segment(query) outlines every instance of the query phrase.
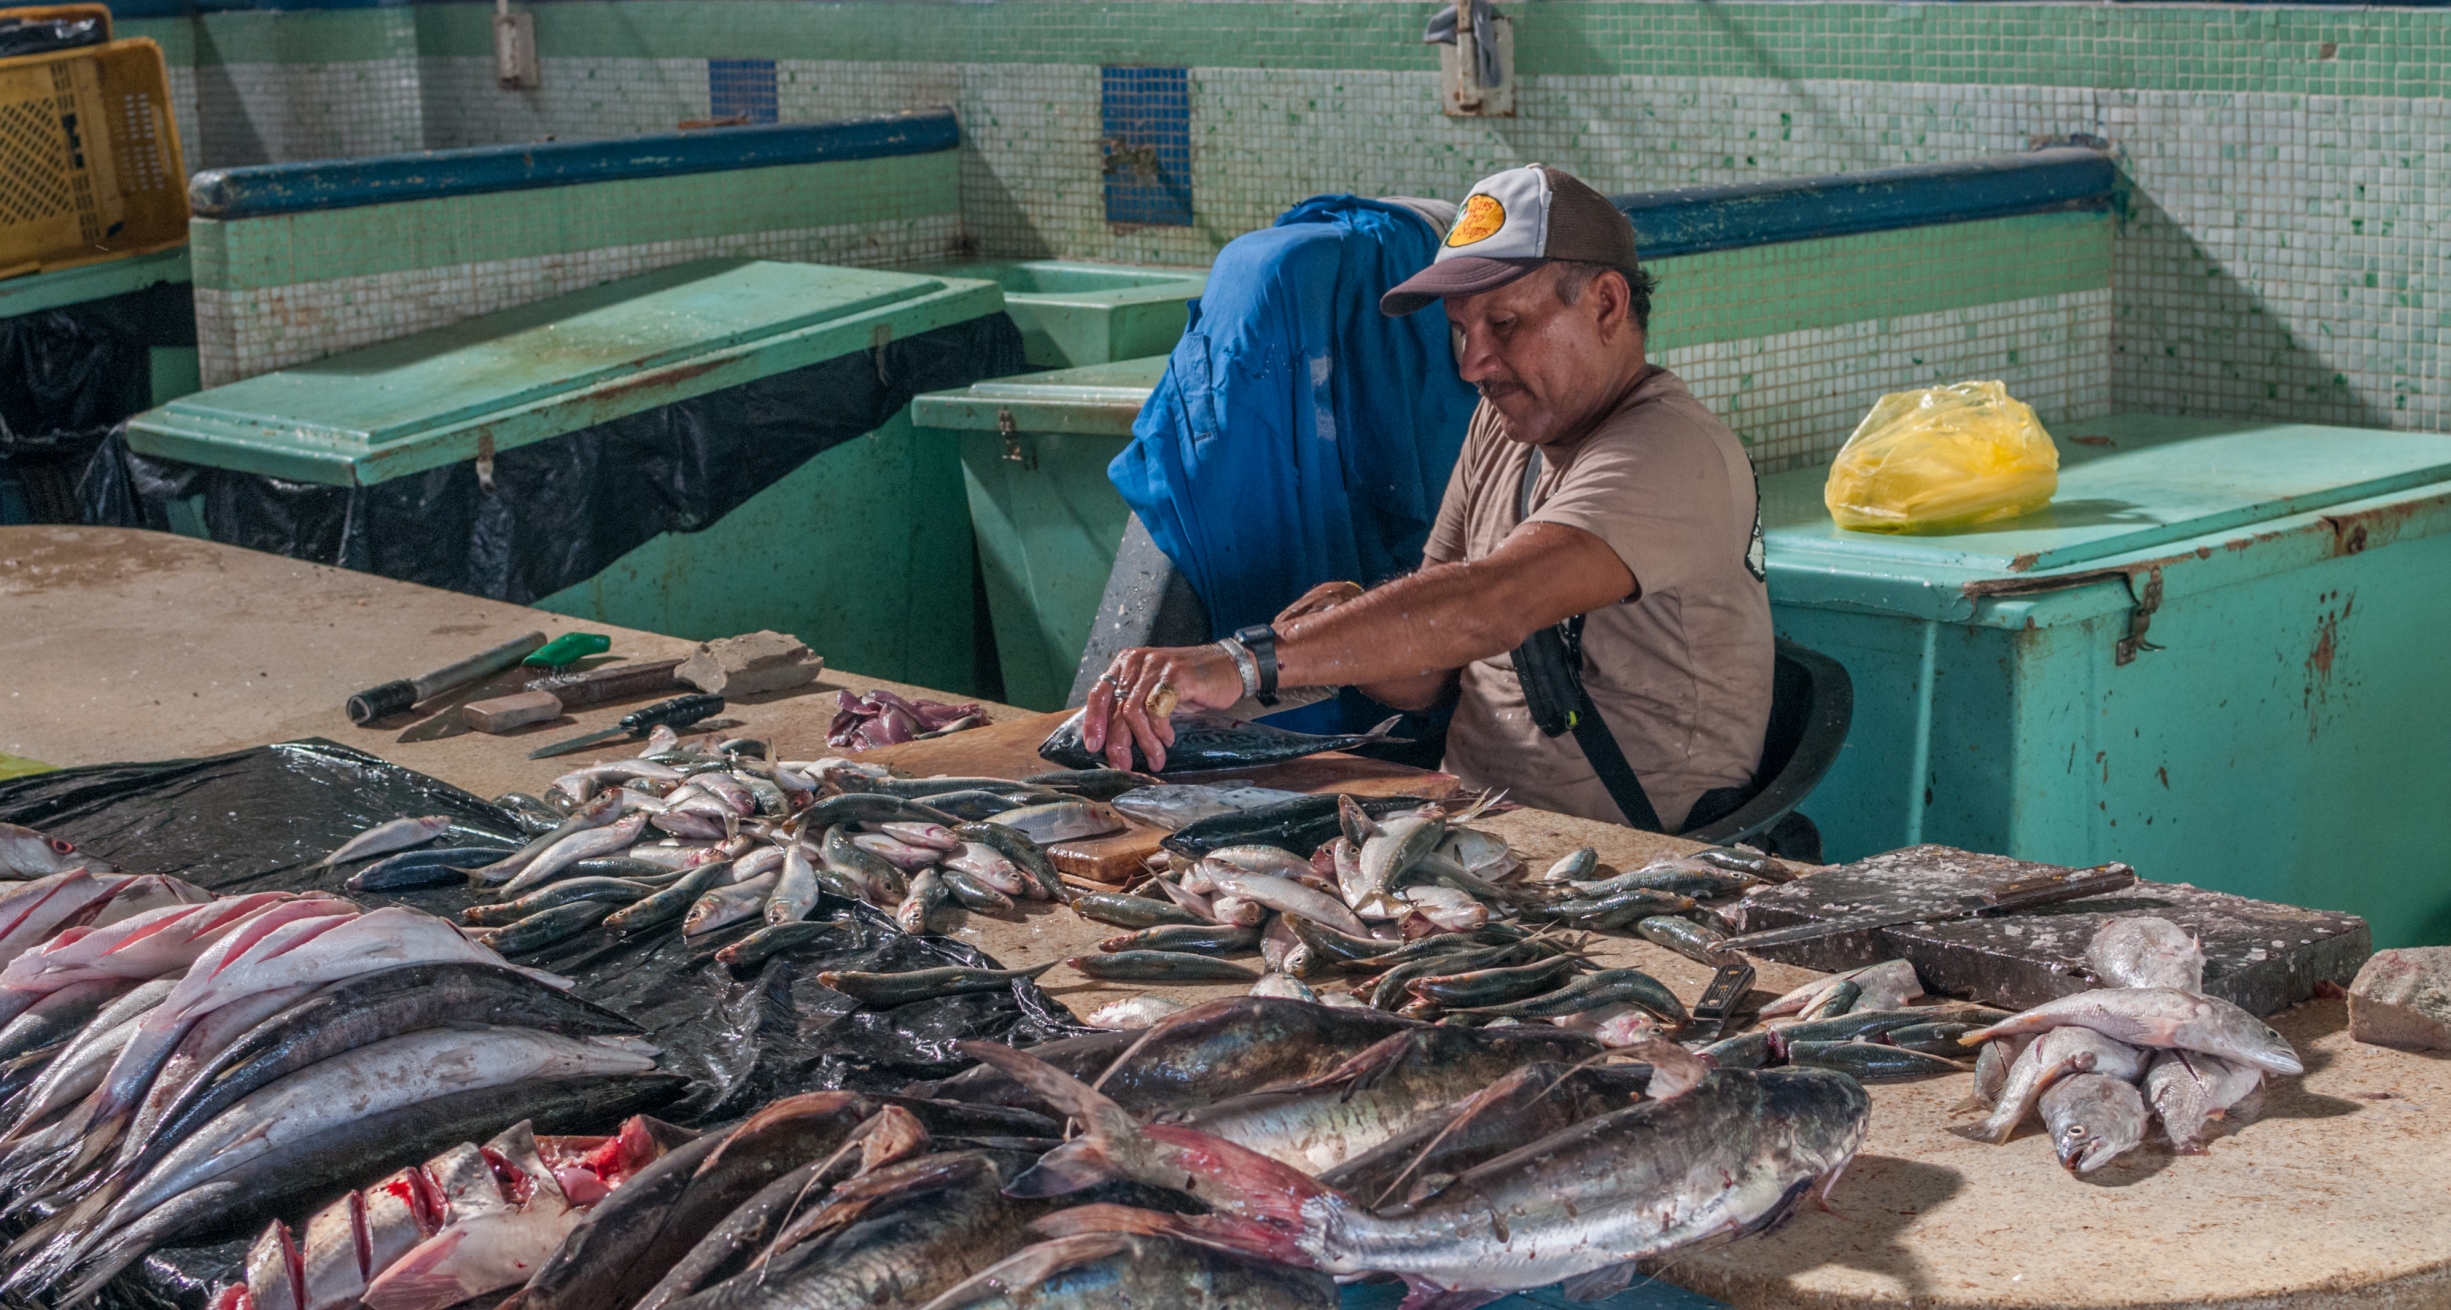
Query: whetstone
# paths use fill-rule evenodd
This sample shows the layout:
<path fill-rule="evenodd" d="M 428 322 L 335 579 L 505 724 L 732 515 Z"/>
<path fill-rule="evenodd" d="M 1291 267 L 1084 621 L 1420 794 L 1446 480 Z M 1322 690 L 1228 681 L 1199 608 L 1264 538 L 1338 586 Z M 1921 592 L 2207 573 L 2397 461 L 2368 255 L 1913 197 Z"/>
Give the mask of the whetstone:
<path fill-rule="evenodd" d="M 2270 903 L 2180 884 L 2141 882 L 2128 890 L 2000 916 L 1915 924 L 1849 933 L 1756 952 L 1763 959 L 1833 971 L 1900 957 L 1911 960 L 1928 990 L 2018 1009 L 2100 985 L 2085 965 L 2085 950 L 2096 930 L 2110 918 L 2144 914 L 2167 918 L 2200 939 L 2206 956 L 2205 991 L 2261 1016 L 2314 997 L 2319 983 L 2347 984 L 2372 952 L 2370 930 L 2358 916 Z M 1883 854 L 1781 885 L 1757 888 L 1740 903 L 1745 931 L 1769 930 L 1817 919 L 1851 918 L 1921 905 L 1943 907 L 1984 886 L 2057 872 L 2053 866 L 1925 844 Z"/>

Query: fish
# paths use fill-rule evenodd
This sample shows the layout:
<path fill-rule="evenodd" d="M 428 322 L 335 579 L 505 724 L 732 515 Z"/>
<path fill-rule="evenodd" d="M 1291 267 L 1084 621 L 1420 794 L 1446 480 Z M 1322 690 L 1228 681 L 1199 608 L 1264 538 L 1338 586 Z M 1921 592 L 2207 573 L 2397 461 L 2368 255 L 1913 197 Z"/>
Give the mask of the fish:
<path fill-rule="evenodd" d="M 1407 740 L 1389 736 L 1401 716 L 1392 717 L 1362 734 L 1311 735 L 1211 714 L 1179 713 L 1169 717 L 1173 741 L 1163 749 L 1164 770 L 1151 770 L 1137 743 L 1131 744 L 1135 771 L 1180 772 L 1258 767 L 1307 757 L 1318 753 Z M 1086 769 L 1098 766 L 1104 758 L 1088 750 L 1081 734 L 1084 712 L 1075 712 L 1060 725 L 1039 745 L 1039 757 L 1068 768 Z"/>
<path fill-rule="evenodd" d="M 1060 769 L 1026 776 L 1018 780 L 1024 786 L 1039 787 L 1081 795 L 1091 799 L 1112 802 L 1122 794 L 1159 785 L 1159 779 L 1148 774 L 1099 766 L 1079 769 Z"/>
<path fill-rule="evenodd" d="M 366 1284 L 360 1298 L 366 1310 L 446 1310 L 474 1297 L 523 1284 L 538 1263 L 551 1254 L 577 1221 L 580 1213 L 540 1156 L 531 1125 L 523 1120 L 473 1153 L 484 1176 L 476 1180 L 477 1204 L 452 1204 L 449 1224 L 381 1270 Z"/>
<path fill-rule="evenodd" d="M 1968 1097 L 1953 1108 L 1958 1111 L 1987 1110 L 1994 1106 L 2006 1085 L 2016 1061 L 2036 1039 L 2030 1035 L 2003 1038 L 1984 1043 L 1979 1049 L 1976 1061 L 1974 1086 Z"/>
<path fill-rule="evenodd" d="M 577 832 L 560 840 L 530 861 L 503 885 L 501 894 L 508 896 L 542 884 L 562 874 L 578 861 L 615 854 L 634 844 L 644 828 L 647 815 L 633 814 L 603 827 Z M 486 881 L 472 874 L 472 881 Z"/>
<path fill-rule="evenodd" d="M 1434 854 L 1455 861 L 1474 876 L 1494 881 L 1510 876 L 1521 867 L 1521 861 L 1504 838 L 1476 829 L 1458 826 L 1450 828 Z"/>
<path fill-rule="evenodd" d="M 1679 1093 L 1585 1121 L 1468 1170 L 1425 1204 L 1376 1213 L 1291 1167 L 1182 1125 L 1137 1124 L 1113 1102 L 1016 1052 L 967 1042 L 963 1050 L 1000 1064 L 1085 1125 L 1086 1134 L 1051 1151 L 1008 1189 L 1018 1196 L 1059 1195 L 1116 1175 L 1189 1191 L 1216 1213 L 1184 1217 L 1089 1205 L 1059 1212 L 1040 1227 L 1063 1236 L 1101 1226 L 1146 1225 L 1160 1232 L 1196 1235 L 1252 1254 L 1341 1276 L 1398 1268 L 1420 1300 L 1451 1291 L 1516 1291 L 1594 1275 L 1705 1240 L 1756 1232 L 1780 1220 L 1816 1183 L 1831 1183 L 1863 1143 L 1871 1104 L 1860 1083 L 1821 1070 L 1708 1071 Z"/>
<path fill-rule="evenodd" d="M 2040 1107 L 2059 1162 L 2072 1173 L 2091 1173 L 2142 1142 L 2147 1128 L 2147 1111 L 2141 1095 L 2131 1082 L 2095 1073 L 2080 1073 L 2058 1081 L 2042 1094 Z"/>
<path fill-rule="evenodd" d="M 1092 920 L 1130 929 L 1147 929 L 1162 925 L 1213 926 L 1212 922 L 1185 908 L 1168 902 L 1118 893 L 1085 893 L 1073 898 L 1072 907 L 1075 912 Z"/>
<path fill-rule="evenodd" d="M 174 994 L 179 980 L 164 979 L 148 981 L 103 1007 L 49 1063 L 41 1076 L 9 1108 L 14 1117 L 6 1141 L 15 1141 L 52 1111 L 75 1103 L 106 1083 L 108 1072 L 140 1029 L 144 1019 Z"/>
<path fill-rule="evenodd" d="M 1011 895 L 962 870 L 941 865 L 937 872 L 947 892 L 955 902 L 970 912 L 1010 916 L 1017 916 L 1017 907 Z"/>
<path fill-rule="evenodd" d="M 1641 918 L 1678 914 L 1696 907 L 1692 897 L 1646 888 L 1631 888 L 1600 898 L 1582 898 L 1526 902 L 1523 907 L 1526 912 L 1550 918 L 1574 920 L 1594 928 L 1613 928 Z"/>
<path fill-rule="evenodd" d="M 759 915 L 779 878 L 779 874 L 767 874 L 746 882 L 715 887 L 701 895 L 689 908 L 681 921 L 684 938 L 704 935 Z"/>
<path fill-rule="evenodd" d="M 1447 821 L 1444 813 L 1431 806 L 1427 811 L 1390 818 L 1361 845 L 1358 886 L 1361 900 L 1392 891 L 1396 881 L 1435 850 L 1446 835 Z"/>
<path fill-rule="evenodd" d="M 512 923 L 476 934 L 481 944 L 507 957 L 533 952 L 566 940 L 597 926 L 617 908 L 615 904 L 592 900 L 571 903 L 540 911 Z"/>
<path fill-rule="evenodd" d="M 894 1005 L 945 996 L 1008 990 L 1016 980 L 1033 980 L 1054 966 L 1052 962 L 1020 970 L 953 966 L 889 973 L 853 971 L 824 971 L 816 977 L 821 985 L 867 1004 Z"/>
<path fill-rule="evenodd" d="M 490 863 L 467 871 L 473 880 L 481 884 L 507 880 L 562 840 L 577 833 L 607 826 L 621 818 L 628 793 L 623 789 L 616 789 L 580 804 L 551 829 Z"/>
<path fill-rule="evenodd" d="M 928 933 L 931 918 L 944 902 L 948 895 L 941 877 L 932 869 L 923 869 L 912 878 L 906 896 L 895 912 L 896 922 L 905 932 L 915 936 Z"/>
<path fill-rule="evenodd" d="M 1914 1026 L 1949 1021 L 1964 1021 L 1970 1028 L 2006 1017 L 2005 1013 L 1978 1005 L 1960 1004 L 1880 1010 L 1855 1010 L 1824 1019 L 1796 1020 L 1772 1026 L 1773 1037 L 1779 1042 L 1867 1040 L 1884 1039 L 1887 1034 Z"/>
<path fill-rule="evenodd" d="M 1299 880 L 1318 876 L 1311 860 L 1278 847 L 1261 844 L 1245 844 L 1219 848 L 1209 852 L 1203 857 L 1201 863 L 1215 863 L 1246 871 Z"/>
<path fill-rule="evenodd" d="M 74 843 L 16 824 L 0 823 L 0 876 L 18 879 L 31 879 L 78 869 L 108 870 L 108 865 L 81 851 Z"/>
<path fill-rule="evenodd" d="M 1083 976 L 1104 981 L 1153 982 L 1255 982 L 1260 976 L 1258 971 L 1232 961 L 1184 952 L 1149 950 L 1130 950 L 1107 954 L 1075 956 L 1065 962 Z"/>
<path fill-rule="evenodd" d="M 838 939 L 845 930 L 838 922 L 801 920 L 766 926 L 715 951 L 714 959 L 739 973 L 759 968 L 776 956 L 811 942 Z"/>
<path fill-rule="evenodd" d="M 702 894 L 727 880 L 732 865 L 728 860 L 697 866 L 672 884 L 610 914 L 603 923 L 621 933 L 630 934 L 658 927 L 683 917 Z"/>
<path fill-rule="evenodd" d="M 1859 992 L 1858 1008 L 1888 1010 L 1900 1009 L 1907 1001 L 1925 994 L 1911 963 L 1901 958 L 1817 978 L 1774 1000 L 1759 1011 L 1758 1017 L 1765 1019 L 1800 1013 L 1824 998 L 1828 992 L 1842 982 L 1855 982 Z"/>
<path fill-rule="evenodd" d="M 89 923 L 131 879 L 128 875 L 92 873 L 82 868 L 8 885 L 5 894 L 0 894 L 0 958 L 10 959 L 66 930 Z"/>
<path fill-rule="evenodd" d="M 1591 1011 L 1613 1004 L 1630 1003 L 1652 1013 L 1670 1025 L 1680 1027 L 1690 1020 L 1687 1009 L 1671 990 L 1647 973 L 1629 968 L 1603 970 L 1583 976 L 1549 992 L 1508 1002 L 1459 1008 L 1454 1012 L 1483 1017 L 1552 1018 Z"/>
<path fill-rule="evenodd" d="M 940 861 L 940 867 L 970 876 L 986 886 L 1006 896 L 1027 896 L 1046 900 L 1045 892 L 1016 864 L 992 848 L 976 841 L 962 841 L 956 850 Z"/>
<path fill-rule="evenodd" d="M 1348 803 L 1372 818 L 1420 808 L 1429 802 L 1418 796 L 1373 797 L 1345 797 L 1315 794 L 1195 821 L 1161 840 L 1164 850 L 1195 859 L 1217 849 L 1248 844 L 1272 845 L 1306 858 L 1322 844 L 1342 834 L 1340 807 Z"/>
<path fill-rule="evenodd" d="M 1583 962 L 1575 956 L 1559 956 L 1522 965 L 1504 966 L 1452 974 L 1432 974 L 1409 979 L 1404 986 L 1413 996 L 1442 1005 L 1494 1005 L 1533 997 L 1556 989 Z"/>
<path fill-rule="evenodd" d="M 959 820 L 977 822 L 1005 812 L 1046 802 L 1029 794 L 1014 795 L 984 790 L 961 790 L 930 795 L 927 799 L 928 805 Z"/>
<path fill-rule="evenodd" d="M 1027 874 L 1038 891 L 1038 898 L 1064 903 L 1073 899 L 1070 890 L 1062 881 L 1056 869 L 1037 843 L 1015 829 L 991 823 L 964 823 L 954 828 L 955 833 L 966 840 L 987 846 Z"/>
<path fill-rule="evenodd" d="M 1930 1022 L 1914 1024 L 1891 1030 L 1880 1039 L 1888 1044 L 1930 1055 L 1963 1056 L 1964 1049 L 1957 1039 L 1980 1025 L 1961 1022 Z"/>
<path fill-rule="evenodd" d="M 1751 1070 L 1766 1067 L 1779 1058 L 1768 1031 L 1755 1031 L 1726 1038 L 1702 1048 L 1697 1054 L 1720 1068 Z"/>
<path fill-rule="evenodd" d="M 1830 1019 L 1845 1017 L 1857 1008 L 1862 998 L 1862 990 L 1859 984 L 1850 980 L 1842 980 L 1823 993 L 1798 1017 L 1806 1023 L 1824 1022 Z"/>
<path fill-rule="evenodd" d="M 1084 1016 L 1083 1022 L 1094 1028 L 1117 1031 L 1135 1031 L 1145 1029 L 1165 1019 L 1184 1012 L 1188 1007 L 1182 1002 L 1154 994 L 1145 995 L 1108 1003 Z"/>
<path fill-rule="evenodd" d="M 434 840 L 453 825 L 454 820 L 445 814 L 395 819 L 363 831 L 310 867 L 325 868 L 375 855 L 388 853 Z"/>
<path fill-rule="evenodd" d="M 1210 902 L 1212 917 L 1221 925 L 1251 927 L 1263 925 L 1269 917 L 1268 907 L 1243 897 L 1229 894 L 1218 894 Z"/>
<path fill-rule="evenodd" d="M 1787 1059 L 1792 1066 L 1828 1069 L 1846 1073 L 1866 1083 L 1904 1081 L 1972 1071 L 1969 1064 L 1888 1044 L 1856 1040 L 1790 1043 L 1787 1047 Z"/>
<path fill-rule="evenodd" d="M 1109 803 L 1122 814 L 1165 831 L 1172 832 L 1201 819 L 1238 812 L 1299 797 L 1305 793 L 1246 785 L 1163 784 L 1127 790 L 1109 798 Z"/>
<path fill-rule="evenodd" d="M 1209 955 L 1249 954 L 1260 949 L 1261 931 L 1256 928 L 1233 925 L 1213 925 L 1167 924 L 1109 938 L 1100 943 L 1099 949 L 1107 952 L 1140 951 L 1184 952 Z"/>
<path fill-rule="evenodd" d="M 2105 985 L 2112 987 L 2165 988 L 2201 993 L 2206 960 L 2199 941 L 2170 920 L 2137 914 L 2109 919 L 2096 932 L 2086 948 L 2086 962 Z"/>
<path fill-rule="evenodd" d="M 806 918 L 819 902 L 821 882 L 809 848 L 795 841 L 784 851 L 776 883 L 763 911 L 765 920 L 769 925 L 798 921 Z"/>
<path fill-rule="evenodd" d="M 1042 845 L 1050 842 L 1099 836 L 1121 831 L 1127 826 L 1126 821 L 1110 806 L 1100 802 L 1068 798 L 1061 802 L 1023 807 L 987 818 L 986 823 L 1015 830 Z"/>
<path fill-rule="evenodd" d="M 2263 1075 L 2260 1069 L 2196 1052 L 2169 1050 L 2155 1052 L 2141 1080 L 2143 1095 L 2161 1124 L 2175 1154 L 2201 1154 L 2206 1150 L 2201 1140 L 2206 1122 L 2220 1118 L 2260 1088 Z"/>
<path fill-rule="evenodd" d="M 846 826 L 837 826 L 828 830 L 820 845 L 819 854 L 823 866 L 841 875 L 864 890 L 864 900 L 888 908 L 896 905 L 907 891 L 907 880 L 901 871 L 889 862 L 855 845 Z"/>
<path fill-rule="evenodd" d="M 939 809 L 916 800 L 870 792 L 851 792 L 819 801 L 802 811 L 798 820 L 803 834 L 843 824 L 901 822 L 929 823 L 957 830 L 962 821 Z"/>
<path fill-rule="evenodd" d="M 394 891 L 436 886 L 465 885 L 471 868 L 510 857 L 516 853 L 509 848 L 490 846 L 456 846 L 414 850 L 388 856 L 348 877 L 343 885 L 351 891 Z"/>
<path fill-rule="evenodd" d="M 1587 878 L 1597 868 L 1597 853 L 1593 847 L 1581 847 L 1561 857 L 1540 875 L 1540 881 L 1547 883 L 1574 883 Z"/>
<path fill-rule="evenodd" d="M 257 912 L 291 898 L 285 893 L 259 892 L 198 904 L 171 904 L 79 933 L 65 932 L 12 958 L 0 970 L 0 1018 L 12 1018 L 42 995 L 63 985 L 100 978 L 148 979 L 183 971 L 225 934 Z"/>
<path fill-rule="evenodd" d="M 850 838 L 853 844 L 888 861 L 906 872 L 913 872 L 934 865 L 945 852 L 931 848 L 909 844 L 882 833 L 861 833 Z"/>
<path fill-rule="evenodd" d="M 2132 1080 L 2142 1074 L 2142 1061 L 2135 1049 L 2088 1028 L 2072 1027 L 2047 1030 L 2011 1063 L 2002 1087 L 1994 1099 L 1992 1113 L 1981 1124 L 1952 1130 L 1975 1141 L 2005 1142 L 2033 1107 L 2038 1097 L 2055 1082 L 2075 1074 L 2096 1072 Z"/>
<path fill-rule="evenodd" d="M 1443 1111 L 1529 1061 L 1568 1063 L 1598 1055 L 1600 1048 L 1591 1039 L 1552 1028 L 1529 1026 L 1519 1029 L 1474 1030 L 1435 1026 L 1392 1035 L 1316 1079 L 1223 1098 L 1208 1106 L 1159 1117 L 1162 1122 L 1189 1127 L 1314 1174 L 1370 1149 L 1426 1117 Z"/>
<path fill-rule="evenodd" d="M 1093 1233 L 1038 1243 L 986 1268 L 927 1303 L 923 1310 L 1098 1310 L 1126 1306 L 1195 1306 L 1207 1310 L 1336 1310 L 1339 1295 L 1334 1280 L 1315 1272 L 1252 1260 L 1185 1241 L 1118 1233 Z"/>
<path fill-rule="evenodd" d="M 1723 962 L 1722 944 L 1728 939 L 1726 934 L 1685 919 L 1667 915 L 1655 915 L 1638 920 L 1636 931 L 1647 940 L 1701 963 L 1715 966 Z"/>
<path fill-rule="evenodd" d="M 1021 1161 L 1009 1154 L 966 1150 L 922 1157 L 836 1189 L 825 1209 L 830 1231 L 672 1305 L 672 1310 L 827 1310 L 920 1305 L 1034 1242 L 1026 1226 L 1048 1207 L 1004 1197 L 1001 1189 Z"/>
<path fill-rule="evenodd" d="M 58 1048 L 73 1037 L 107 1005 L 138 985 L 137 979 L 99 978 L 50 991 L 0 1029 L 0 1062 L 10 1061 L 36 1052 Z"/>
<path fill-rule="evenodd" d="M 2304 1072 L 2304 1065 L 2286 1037 L 2235 1005 L 2220 999 L 2167 988 L 2092 989 L 2053 1000 L 1960 1038 L 1969 1047 L 1993 1037 L 2073 1025 L 2088 1027 L 2127 1045 L 2199 1051 L 2235 1062 L 2253 1065 L 2274 1076 L 2293 1076 Z"/>
<path fill-rule="evenodd" d="M 1412 912 L 1442 931 L 1464 931 L 1483 926 L 1490 920 L 1489 907 L 1468 893 L 1444 886 L 1416 886 L 1405 888 L 1399 895 Z"/>
<path fill-rule="evenodd" d="M 1569 879 L 1565 883 L 1581 898 L 1605 897 L 1626 890 L 1644 888 L 1705 899 L 1718 899 L 1739 895 L 1760 881 L 1703 861 L 1688 858 L 1658 861 L 1607 879 L 1592 881 Z"/>
<path fill-rule="evenodd" d="M 414 1161 L 523 1117 L 554 1132 L 569 1131 L 660 1106 L 678 1096 L 687 1080 L 673 1075 L 641 1074 L 535 1079 L 463 1089 L 388 1112 L 356 1116 L 287 1150 L 265 1153 L 150 1212 L 137 1223 L 103 1241 L 76 1271 L 77 1280 L 56 1302 L 69 1305 L 96 1292 L 151 1247 L 253 1220 L 328 1196 L 368 1174 Z M 9 1275 L 15 1292 L 52 1282 L 56 1261 L 23 1262 Z"/>
<path fill-rule="evenodd" d="M 555 882 L 514 901 L 471 906 L 461 912 L 461 922 L 472 926 L 491 927 L 512 923 L 544 910 L 582 902 L 601 902 L 608 905 L 608 912 L 636 902 L 660 889 L 634 880 L 604 877 L 578 877 Z"/>
<path fill-rule="evenodd" d="M 1281 912 L 1321 922 L 1338 931 L 1355 936 L 1368 936 L 1368 929 L 1345 904 L 1333 896 L 1292 880 L 1212 864 L 1207 867 L 1208 881 L 1221 893 L 1233 895 Z"/>
<path fill-rule="evenodd" d="M 1313 989 L 1299 979 L 1285 972 L 1270 971 L 1264 974 L 1253 986 L 1248 994 L 1256 996 L 1280 997 L 1305 1002 L 1316 1003 L 1318 998 Z"/>
<path fill-rule="evenodd" d="M 1586 1067 L 1541 1061 L 1519 1067 L 1457 1102 L 1451 1111 L 1434 1114 L 1317 1176 L 1322 1183 L 1374 1208 L 1393 1202 L 1416 1205 L 1439 1192 L 1466 1170 L 1598 1115 L 1626 1108 L 1640 1100 L 1652 1074 L 1646 1066 Z"/>

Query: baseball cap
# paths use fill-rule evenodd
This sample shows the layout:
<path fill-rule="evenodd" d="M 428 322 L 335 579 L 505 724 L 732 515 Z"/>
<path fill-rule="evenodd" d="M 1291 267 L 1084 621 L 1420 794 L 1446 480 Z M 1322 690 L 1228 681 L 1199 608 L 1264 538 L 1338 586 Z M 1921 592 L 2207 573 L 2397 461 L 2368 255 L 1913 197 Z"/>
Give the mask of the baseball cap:
<path fill-rule="evenodd" d="M 1430 266 L 1386 292 L 1380 302 L 1384 315 L 1405 316 L 1445 297 L 1478 293 L 1502 287 L 1554 259 L 1598 263 L 1633 273 L 1637 267 L 1635 237 L 1629 220 L 1605 197 L 1562 169 L 1536 164 L 1502 171 L 1481 181 L 1468 193 Z"/>

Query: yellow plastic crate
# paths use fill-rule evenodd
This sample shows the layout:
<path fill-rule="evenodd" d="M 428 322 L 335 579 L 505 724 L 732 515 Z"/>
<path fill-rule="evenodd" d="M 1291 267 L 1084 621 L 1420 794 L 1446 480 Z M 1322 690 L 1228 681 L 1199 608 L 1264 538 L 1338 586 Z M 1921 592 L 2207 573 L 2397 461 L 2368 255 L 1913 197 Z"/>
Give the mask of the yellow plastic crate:
<path fill-rule="evenodd" d="M 127 257 L 181 245 L 187 238 L 186 176 L 161 52 L 153 40 L 137 38 L 0 61 L 0 278 Z"/>

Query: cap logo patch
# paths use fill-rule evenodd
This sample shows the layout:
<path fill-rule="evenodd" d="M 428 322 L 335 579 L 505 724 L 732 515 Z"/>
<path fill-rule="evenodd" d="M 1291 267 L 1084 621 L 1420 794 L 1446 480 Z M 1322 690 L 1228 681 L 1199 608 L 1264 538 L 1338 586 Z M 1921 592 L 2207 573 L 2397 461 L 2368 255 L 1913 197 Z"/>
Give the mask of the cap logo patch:
<path fill-rule="evenodd" d="M 1462 247 L 1482 241 L 1496 234 L 1505 224 L 1507 216 L 1502 204 L 1490 195 L 1484 193 L 1470 195 L 1444 243 L 1449 247 Z"/>

